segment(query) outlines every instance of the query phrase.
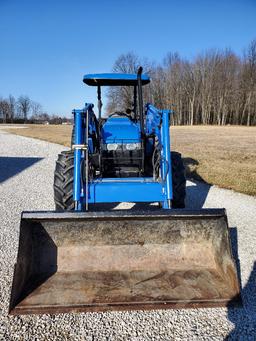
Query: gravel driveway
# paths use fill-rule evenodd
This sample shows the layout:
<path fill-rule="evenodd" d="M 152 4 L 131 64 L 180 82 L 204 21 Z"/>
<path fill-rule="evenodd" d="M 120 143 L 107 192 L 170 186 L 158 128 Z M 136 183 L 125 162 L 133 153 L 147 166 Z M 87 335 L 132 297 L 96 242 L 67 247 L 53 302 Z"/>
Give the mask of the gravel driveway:
<path fill-rule="evenodd" d="M 9 297 L 14 266 L 17 251 L 20 214 L 22 210 L 39 210 L 54 209 L 52 184 L 53 180 L 53 172 L 56 156 L 64 148 L 59 145 L 9 134 L 0 130 L 0 270 L 0 340 L 222 340 L 226 338 L 237 340 L 256 340 L 256 199 L 245 195 L 202 184 L 188 182 L 187 207 L 192 208 L 211 207 L 226 207 L 230 226 L 232 230 L 232 238 L 233 250 L 240 265 L 244 308 L 223 308 L 188 310 L 162 310 L 147 312 L 117 312 L 49 315 L 13 317 L 7 315 Z"/>

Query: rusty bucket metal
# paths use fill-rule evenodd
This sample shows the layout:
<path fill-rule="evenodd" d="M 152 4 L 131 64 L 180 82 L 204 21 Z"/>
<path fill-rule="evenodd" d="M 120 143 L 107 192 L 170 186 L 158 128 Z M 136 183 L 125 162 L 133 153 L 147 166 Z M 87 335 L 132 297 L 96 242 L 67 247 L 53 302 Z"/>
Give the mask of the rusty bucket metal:
<path fill-rule="evenodd" d="M 227 305 L 232 302 L 239 302 L 240 292 L 238 277 L 231 251 L 226 214 L 224 209 L 206 209 L 197 211 L 178 210 L 151 212 L 92 212 L 86 213 L 64 212 L 24 212 L 21 219 L 19 249 L 14 275 L 10 306 L 10 314 L 31 314 L 94 311 L 194 307 L 206 307 Z"/>

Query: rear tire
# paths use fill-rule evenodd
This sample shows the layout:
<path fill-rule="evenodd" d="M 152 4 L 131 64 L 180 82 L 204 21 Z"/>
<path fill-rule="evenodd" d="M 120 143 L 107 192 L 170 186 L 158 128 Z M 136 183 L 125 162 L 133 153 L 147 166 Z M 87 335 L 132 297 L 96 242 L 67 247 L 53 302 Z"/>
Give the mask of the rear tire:
<path fill-rule="evenodd" d="M 72 150 L 68 151 L 64 151 L 58 155 L 58 160 L 57 158 L 56 165 L 54 175 L 54 198 L 56 210 L 60 211 L 65 210 L 74 210 L 73 191 L 74 175 L 73 177 L 74 169 L 74 154 Z"/>
<path fill-rule="evenodd" d="M 185 208 L 186 186 L 185 170 L 183 162 L 181 156 L 181 154 L 177 152 L 171 152 L 172 175 L 173 197 L 172 204 L 172 208 Z"/>

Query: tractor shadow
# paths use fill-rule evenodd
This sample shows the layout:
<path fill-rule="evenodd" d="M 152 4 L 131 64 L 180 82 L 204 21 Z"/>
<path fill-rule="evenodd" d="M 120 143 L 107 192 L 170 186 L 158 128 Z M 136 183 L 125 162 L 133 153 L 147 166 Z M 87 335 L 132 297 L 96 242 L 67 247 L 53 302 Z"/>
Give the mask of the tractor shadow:
<path fill-rule="evenodd" d="M 183 158 L 183 163 L 184 163 L 187 182 L 186 193 L 186 208 L 191 209 L 202 209 L 205 203 L 209 192 L 212 185 L 206 182 L 205 181 L 197 172 L 196 166 L 200 164 L 199 163 L 198 161 L 192 158 Z"/>
<path fill-rule="evenodd" d="M 0 183 L 1 183 L 16 175 L 25 170 L 25 169 L 30 167 L 39 161 L 40 161 L 44 158 L 32 157 L 18 157 L 0 156 Z"/>

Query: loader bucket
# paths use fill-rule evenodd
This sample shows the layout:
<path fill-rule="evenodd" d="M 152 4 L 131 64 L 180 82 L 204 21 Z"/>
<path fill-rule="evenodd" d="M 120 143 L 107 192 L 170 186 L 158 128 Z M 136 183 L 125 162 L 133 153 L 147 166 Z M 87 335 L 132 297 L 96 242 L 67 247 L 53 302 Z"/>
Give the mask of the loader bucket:
<path fill-rule="evenodd" d="M 137 213 L 124 211 L 78 213 L 74 212 L 24 212 L 21 219 L 19 249 L 14 275 L 10 306 L 10 314 L 32 314 L 93 311 L 172 308 L 187 307 L 207 307 L 227 305 L 231 302 L 239 302 L 239 284 L 236 268 L 232 258 L 226 214 L 224 209 L 206 209 L 197 211 L 177 210 L 142 212 Z"/>

